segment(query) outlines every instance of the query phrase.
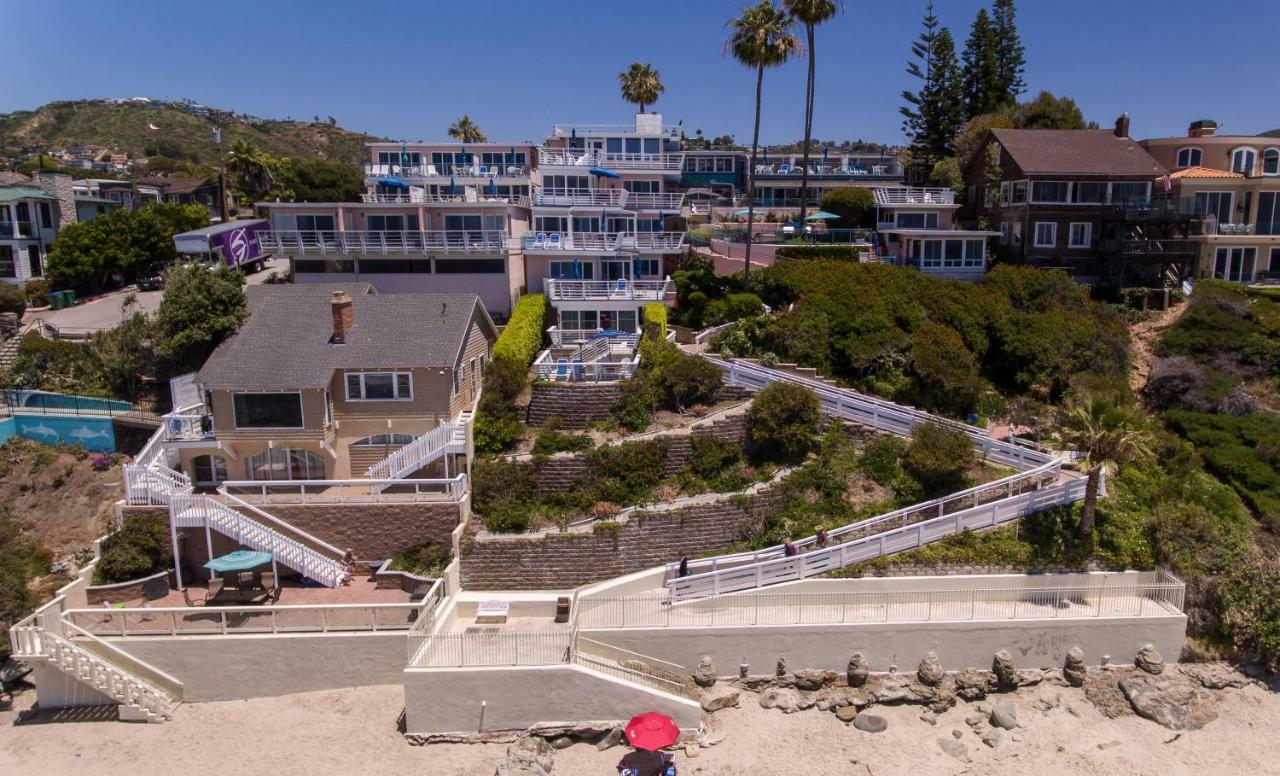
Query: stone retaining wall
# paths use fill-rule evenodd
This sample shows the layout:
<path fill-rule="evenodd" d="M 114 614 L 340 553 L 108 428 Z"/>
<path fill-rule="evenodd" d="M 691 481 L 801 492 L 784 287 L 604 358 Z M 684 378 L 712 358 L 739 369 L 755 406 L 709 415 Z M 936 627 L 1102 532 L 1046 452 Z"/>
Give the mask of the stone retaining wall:
<path fill-rule="evenodd" d="M 720 550 L 758 531 L 766 517 L 778 509 L 782 500 L 778 483 L 749 496 L 732 494 L 679 509 L 632 513 L 626 520 L 596 522 L 589 532 L 552 532 L 506 535 L 478 535 L 464 541 L 461 560 L 462 584 L 468 590 L 566 589 L 639 571 L 703 552 Z"/>
<path fill-rule="evenodd" d="M 580 429 L 588 427 L 591 423 L 609 418 L 611 410 L 622 398 L 625 388 L 623 383 L 582 384 L 535 381 L 532 385 L 532 393 L 527 412 L 527 423 L 532 426 L 543 426 L 553 417 L 560 418 L 563 429 Z"/>
<path fill-rule="evenodd" d="M 85 591 L 88 606 L 93 607 L 101 606 L 104 602 L 118 603 L 144 597 L 144 586 L 153 580 L 167 578 L 171 587 L 177 583 L 171 571 L 166 570 L 138 579 L 120 583 L 92 586 L 87 587 Z"/>
<path fill-rule="evenodd" d="M 440 502 L 436 503 L 297 505 L 270 504 L 262 506 L 266 511 L 279 519 L 336 547 L 353 549 L 360 560 L 389 559 L 407 548 L 430 541 L 446 547 L 451 546 L 451 533 L 462 519 L 461 504 Z"/>

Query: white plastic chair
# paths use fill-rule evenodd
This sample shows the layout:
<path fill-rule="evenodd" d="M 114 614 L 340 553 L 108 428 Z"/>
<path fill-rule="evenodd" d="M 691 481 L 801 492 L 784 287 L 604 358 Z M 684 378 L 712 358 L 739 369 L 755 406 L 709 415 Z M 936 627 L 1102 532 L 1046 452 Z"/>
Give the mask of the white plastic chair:
<path fill-rule="evenodd" d="M 558 233 L 551 233 L 548 238 L 547 247 L 551 249 L 559 249 L 562 247 L 561 240 L 561 235 Z"/>

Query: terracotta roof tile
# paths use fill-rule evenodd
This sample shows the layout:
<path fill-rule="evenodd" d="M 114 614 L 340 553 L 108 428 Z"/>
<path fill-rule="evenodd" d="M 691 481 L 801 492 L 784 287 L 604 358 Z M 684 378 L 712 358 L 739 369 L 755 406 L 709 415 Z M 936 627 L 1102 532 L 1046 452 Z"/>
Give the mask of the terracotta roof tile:
<path fill-rule="evenodd" d="M 1194 166 L 1171 173 L 1170 178 L 1176 180 L 1186 178 L 1217 178 L 1240 179 L 1246 177 L 1242 174 L 1200 166 Z"/>

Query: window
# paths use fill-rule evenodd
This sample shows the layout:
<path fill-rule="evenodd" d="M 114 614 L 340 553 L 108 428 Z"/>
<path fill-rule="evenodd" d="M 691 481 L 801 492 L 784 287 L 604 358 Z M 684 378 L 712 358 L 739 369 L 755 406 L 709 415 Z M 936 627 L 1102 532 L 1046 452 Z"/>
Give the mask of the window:
<path fill-rule="evenodd" d="M 1106 201 L 1107 187 L 1107 182 L 1078 182 L 1074 184 L 1071 202 L 1081 204 L 1100 204 Z"/>
<path fill-rule="evenodd" d="M 27 249 L 28 257 L 28 271 L 29 277 L 35 278 L 43 275 L 40 246 L 35 245 L 29 245 Z"/>
<path fill-rule="evenodd" d="M 1089 248 L 1092 244 L 1092 228 L 1093 224 L 1088 222 L 1072 222 L 1069 228 L 1069 242 L 1068 247 L 1073 248 Z"/>
<path fill-rule="evenodd" d="M 1066 182 L 1054 182 L 1033 182 L 1032 187 L 1032 201 L 1043 203 L 1067 203 L 1070 184 Z"/>
<path fill-rule="evenodd" d="M 1137 181 L 1112 182 L 1110 199 L 1113 204 L 1133 204 L 1142 205 L 1148 202 L 1150 195 L 1150 183 Z"/>
<path fill-rule="evenodd" d="M 659 260 L 652 258 L 639 258 L 634 260 L 634 274 L 637 279 L 647 277 L 657 277 L 660 275 L 659 264 Z"/>
<path fill-rule="evenodd" d="M 382 232 L 401 232 L 407 230 L 418 231 L 418 220 L 416 215 L 370 215 L 365 218 L 367 231 Z"/>
<path fill-rule="evenodd" d="M 1236 149 L 1232 154 L 1232 172 L 1240 173 L 1248 176 L 1253 174 L 1256 158 L 1256 153 L 1253 149 L 1247 148 Z"/>
<path fill-rule="evenodd" d="M 355 261 L 347 259 L 296 259 L 293 264 L 294 273 L 301 274 L 334 273 L 355 273 Z"/>
<path fill-rule="evenodd" d="M 1262 171 L 1264 175 L 1275 175 L 1280 174 L 1280 149 L 1275 148 L 1271 148 L 1264 151 L 1262 157 Z"/>
<path fill-rule="evenodd" d="M 600 328 L 600 317 L 595 310 L 561 310 L 560 315 L 560 329 L 578 329 L 590 331 Z"/>
<path fill-rule="evenodd" d="M 985 240 L 966 240 L 964 266 L 969 267 L 980 267 L 984 265 L 985 259 Z"/>
<path fill-rule="evenodd" d="M 360 258 L 359 263 L 359 269 L 360 273 L 379 274 L 431 274 L 431 261 L 427 259 L 378 259 Z"/>
<path fill-rule="evenodd" d="M 1240 282 L 1249 282 L 1253 281 L 1256 248 L 1219 248 L 1216 253 L 1215 278 L 1225 280 Z"/>
<path fill-rule="evenodd" d="M 17 278 L 16 265 L 12 246 L 6 245 L 0 245 L 0 278 Z"/>
<path fill-rule="evenodd" d="M 422 162 L 422 154 L 419 152 L 409 152 L 391 151 L 391 152 L 378 152 L 378 164 L 383 165 L 394 165 L 421 166 Z"/>
<path fill-rule="evenodd" d="M 302 398 L 300 393 L 238 393 L 233 395 L 233 405 L 236 428 L 274 428 L 299 429 L 304 427 L 303 419 Z"/>
<path fill-rule="evenodd" d="M 435 259 L 435 270 L 437 274 L 502 274 L 506 272 L 506 259 Z"/>
<path fill-rule="evenodd" d="M 42 228 L 47 229 L 53 228 L 52 215 L 52 209 L 49 202 L 40 202 L 39 207 L 40 219 Z"/>
<path fill-rule="evenodd" d="M 1184 148 L 1177 151 L 1176 168 L 1183 168 L 1200 166 L 1202 162 L 1202 153 L 1200 148 Z"/>
<path fill-rule="evenodd" d="M 1280 276 L 1280 247 L 1272 247 L 1270 253 L 1269 266 L 1267 271 L 1274 276 Z"/>
<path fill-rule="evenodd" d="M 299 448 L 270 448 L 248 458 L 247 473 L 251 480 L 264 481 L 326 479 L 324 460 L 320 455 L 308 450 Z"/>
<path fill-rule="evenodd" d="M 656 180 L 627 180 L 623 182 L 625 190 L 634 193 L 660 193 L 660 182 Z"/>
<path fill-rule="evenodd" d="M 1056 247 L 1057 222 L 1035 222 L 1033 247 Z"/>
<path fill-rule="evenodd" d="M 1012 184 L 1009 202 L 1012 204 L 1021 204 L 1027 201 L 1027 181 L 1015 181 Z"/>
<path fill-rule="evenodd" d="M 353 442 L 350 446 L 356 447 L 395 446 L 405 445 L 413 442 L 414 437 L 410 435 L 391 433 L 377 434 Z"/>
<path fill-rule="evenodd" d="M 225 459 L 219 456 L 203 455 L 192 459 L 193 471 L 194 475 L 193 479 L 196 484 L 205 485 L 215 485 L 227 480 L 226 464 Z"/>
<path fill-rule="evenodd" d="M 1261 235 L 1280 235 L 1280 192 L 1269 191 L 1258 193 L 1258 211 L 1255 233 Z"/>
<path fill-rule="evenodd" d="M 938 224 L 938 213 L 921 213 L 915 212 L 907 213 L 899 212 L 897 215 L 897 226 L 901 228 L 910 228 L 919 229 L 926 228 L 930 229 L 937 228 Z"/>
<path fill-rule="evenodd" d="M 1000 237 L 1002 243 L 1008 245 L 1012 245 L 1013 229 L 1014 224 L 1011 222 L 1002 222 L 1000 226 L 1001 238 Z"/>
<path fill-rule="evenodd" d="M 548 276 L 554 279 L 580 279 L 589 280 L 594 278 L 594 267 L 592 263 L 579 261 L 550 261 Z"/>
<path fill-rule="evenodd" d="M 534 231 L 545 233 L 560 233 L 567 232 L 568 219 L 563 217 L 550 217 L 540 216 L 535 219 L 535 224 Z"/>
<path fill-rule="evenodd" d="M 941 267 L 943 242 L 939 240 L 929 240 L 917 243 L 921 267 Z"/>
<path fill-rule="evenodd" d="M 345 376 L 347 399 L 351 401 L 404 401 L 412 399 L 412 378 L 410 372 L 348 372 Z"/>
<path fill-rule="evenodd" d="M 296 215 L 296 228 L 298 231 L 313 232 L 322 232 L 327 233 L 327 236 L 331 237 L 335 231 L 335 218 L 331 215 Z"/>
<path fill-rule="evenodd" d="M 1194 209 L 1197 214 L 1215 217 L 1221 223 L 1232 223 L 1233 192 L 1195 192 L 1193 196 Z"/>

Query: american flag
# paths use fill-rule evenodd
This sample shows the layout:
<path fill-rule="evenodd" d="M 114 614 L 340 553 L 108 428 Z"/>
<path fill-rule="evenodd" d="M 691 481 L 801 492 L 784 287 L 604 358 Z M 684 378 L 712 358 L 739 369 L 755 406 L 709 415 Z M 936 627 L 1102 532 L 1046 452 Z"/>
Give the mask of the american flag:
<path fill-rule="evenodd" d="M 1173 186 L 1171 177 L 1167 172 L 1161 179 L 1163 187 L 1165 193 L 1171 193 Z"/>

